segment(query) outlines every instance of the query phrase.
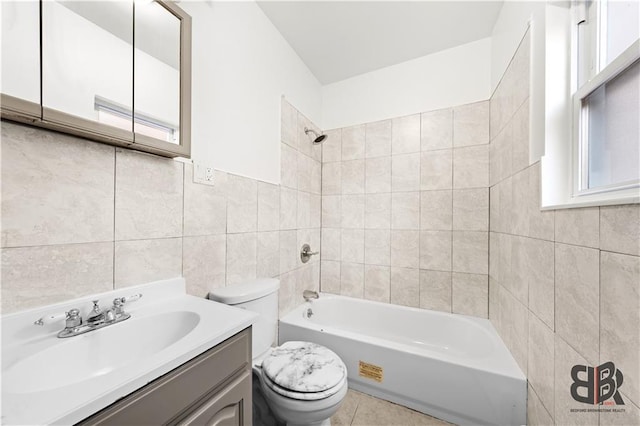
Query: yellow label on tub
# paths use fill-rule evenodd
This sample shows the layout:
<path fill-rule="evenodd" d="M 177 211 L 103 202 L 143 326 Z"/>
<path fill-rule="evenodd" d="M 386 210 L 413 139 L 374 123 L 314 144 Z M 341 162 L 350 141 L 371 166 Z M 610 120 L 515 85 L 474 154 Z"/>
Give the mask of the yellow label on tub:
<path fill-rule="evenodd" d="M 380 383 L 383 381 L 383 368 L 379 366 L 361 361 L 359 361 L 359 376 L 374 380 Z"/>

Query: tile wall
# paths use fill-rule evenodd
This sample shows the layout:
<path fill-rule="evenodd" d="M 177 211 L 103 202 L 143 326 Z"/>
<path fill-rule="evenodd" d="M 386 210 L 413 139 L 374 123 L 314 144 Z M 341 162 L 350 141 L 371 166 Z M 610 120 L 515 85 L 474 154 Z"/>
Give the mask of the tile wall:
<path fill-rule="evenodd" d="M 188 293 L 204 297 L 209 290 L 258 277 L 281 277 L 280 309 L 283 314 L 300 302 L 302 289 L 319 287 L 319 260 L 317 256 L 305 265 L 299 259 L 300 246 L 307 241 L 316 250 L 320 244 L 320 147 L 313 147 L 302 129 L 314 125 L 284 100 L 282 106 L 282 185 L 275 185 L 240 176 L 215 171 L 215 187 L 193 183 L 191 164 L 100 144 L 67 135 L 2 121 L 2 312 L 7 313 L 89 294 L 182 275 L 186 278 Z"/>
<path fill-rule="evenodd" d="M 487 317 L 488 311 L 489 143 L 489 102 L 486 101 L 329 131 L 323 146 L 322 169 L 322 257 L 321 286 L 323 291 L 395 304 Z"/>
<path fill-rule="evenodd" d="M 583 424 L 587 425 L 640 424 L 640 236 L 640 206 L 633 205 L 540 211 L 540 162 L 529 165 L 529 37 L 527 33 L 491 100 L 490 188 L 490 266 L 489 317 L 529 380 L 528 407 L 529 424 Z M 571 378 L 570 371 L 574 364 L 595 366 L 611 360 L 625 375 L 620 391 L 625 402 L 624 413 L 570 412 L 574 409 L 594 408 L 574 401 L 570 395 Z"/>

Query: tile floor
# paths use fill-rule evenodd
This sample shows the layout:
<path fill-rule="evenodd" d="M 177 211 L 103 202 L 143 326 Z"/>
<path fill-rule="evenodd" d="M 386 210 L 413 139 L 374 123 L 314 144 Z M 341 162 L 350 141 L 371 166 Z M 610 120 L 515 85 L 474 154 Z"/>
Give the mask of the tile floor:
<path fill-rule="evenodd" d="M 435 418 L 396 404 L 373 397 L 366 394 L 349 389 L 344 401 L 340 409 L 331 419 L 332 426 L 342 426 L 346 425 L 359 426 L 369 426 L 382 425 L 386 426 L 397 425 L 407 426 L 420 425 L 439 426 L 452 425 L 449 423 Z"/>

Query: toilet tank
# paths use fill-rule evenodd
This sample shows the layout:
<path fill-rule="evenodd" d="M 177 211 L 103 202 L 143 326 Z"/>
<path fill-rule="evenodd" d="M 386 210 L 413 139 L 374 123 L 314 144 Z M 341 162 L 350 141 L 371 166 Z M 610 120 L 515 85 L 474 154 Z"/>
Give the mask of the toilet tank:
<path fill-rule="evenodd" d="M 278 315 L 278 299 L 279 279 L 263 278 L 210 291 L 208 298 L 215 301 L 257 313 L 259 316 L 253 325 L 252 334 L 252 358 L 255 359 L 263 354 L 275 343 Z"/>

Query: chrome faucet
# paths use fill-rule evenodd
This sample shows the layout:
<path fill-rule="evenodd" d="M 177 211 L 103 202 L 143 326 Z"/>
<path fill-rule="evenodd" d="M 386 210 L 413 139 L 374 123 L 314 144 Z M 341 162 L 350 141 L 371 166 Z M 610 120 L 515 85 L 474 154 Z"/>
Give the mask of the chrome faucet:
<path fill-rule="evenodd" d="M 122 297 L 114 299 L 112 308 L 104 310 L 99 307 L 99 300 L 94 300 L 92 309 L 83 322 L 79 309 L 72 309 L 65 313 L 65 328 L 58 333 L 58 338 L 63 338 L 75 336 L 99 329 L 109 325 L 124 321 L 132 316 L 124 311 L 123 305 L 128 302 L 132 302 L 140 299 L 143 294 L 137 294 L 127 297 Z M 50 315 L 52 316 L 40 318 L 33 323 L 37 325 L 42 325 L 46 322 L 61 318 L 61 315 Z"/>

